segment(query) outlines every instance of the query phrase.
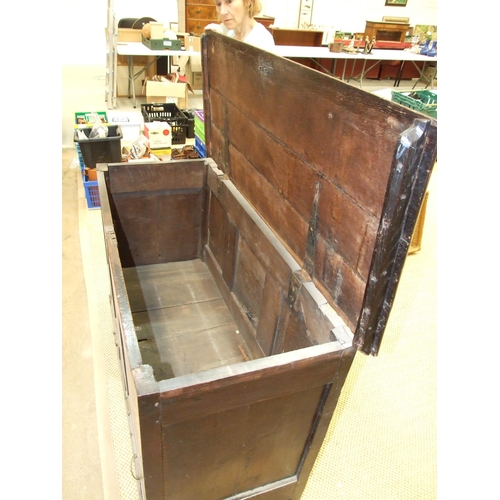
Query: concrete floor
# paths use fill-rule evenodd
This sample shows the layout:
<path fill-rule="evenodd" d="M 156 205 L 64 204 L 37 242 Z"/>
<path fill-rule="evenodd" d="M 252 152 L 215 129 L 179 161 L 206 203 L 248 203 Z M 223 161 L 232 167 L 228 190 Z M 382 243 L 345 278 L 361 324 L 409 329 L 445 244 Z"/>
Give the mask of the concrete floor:
<path fill-rule="evenodd" d="M 68 167 L 75 155 L 75 148 L 62 148 L 62 280 L 63 284 L 62 307 L 62 397 L 64 403 L 62 407 L 62 498 L 66 500 L 99 500 L 104 499 L 96 411 L 96 396 L 94 386 L 94 366 L 87 300 L 87 293 L 84 278 L 79 234 L 77 182 L 81 182 L 78 169 Z"/>

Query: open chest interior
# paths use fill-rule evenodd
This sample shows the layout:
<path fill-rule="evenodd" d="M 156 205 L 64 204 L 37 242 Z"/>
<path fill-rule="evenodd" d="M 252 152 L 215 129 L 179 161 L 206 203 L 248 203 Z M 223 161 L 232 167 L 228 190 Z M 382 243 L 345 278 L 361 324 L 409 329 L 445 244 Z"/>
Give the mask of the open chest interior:
<path fill-rule="evenodd" d="M 97 166 L 116 335 L 136 454 L 135 468 L 143 498 L 178 500 L 201 498 L 208 500 L 258 498 L 264 500 L 299 499 L 319 450 L 356 351 L 377 355 L 436 155 L 437 121 L 288 60 L 212 32 L 202 37 L 205 134 L 208 159 L 169 162 L 108 164 Z"/>

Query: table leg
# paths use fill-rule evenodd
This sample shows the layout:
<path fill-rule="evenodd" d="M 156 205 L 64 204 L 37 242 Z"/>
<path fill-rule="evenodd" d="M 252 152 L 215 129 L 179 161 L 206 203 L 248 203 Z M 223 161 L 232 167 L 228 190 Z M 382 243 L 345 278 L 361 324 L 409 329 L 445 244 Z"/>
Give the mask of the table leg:
<path fill-rule="evenodd" d="M 394 87 L 399 87 L 402 76 L 405 63 L 405 61 L 401 61 L 400 64 L 397 75 L 395 80 Z"/>
<path fill-rule="evenodd" d="M 132 79 L 132 85 L 133 103 L 133 107 L 136 108 L 136 102 L 135 85 L 135 74 Z M 132 73 L 133 71 L 133 59 L 132 60 Z M 133 58 L 133 56 L 131 57 Z"/>
<path fill-rule="evenodd" d="M 360 88 L 362 88 L 362 83 L 363 77 L 365 73 L 366 61 L 366 59 L 363 60 L 363 65 L 362 70 L 360 76 Z"/>
<path fill-rule="evenodd" d="M 131 95 L 131 83 L 133 76 L 133 66 L 131 66 L 131 57 L 133 57 L 129 55 L 127 56 L 128 68 L 128 88 L 127 95 L 129 99 Z"/>
<path fill-rule="evenodd" d="M 345 75 L 346 69 L 347 59 L 344 59 L 344 63 L 342 75 L 342 81 L 345 81 Z"/>
<path fill-rule="evenodd" d="M 425 84 L 425 82 L 427 82 L 425 88 L 426 90 L 430 84 L 431 90 L 433 90 L 433 81 L 437 72 L 437 64 L 434 71 L 430 79 L 425 76 L 425 70 L 427 63 L 427 61 L 425 61 L 421 71 L 417 64 L 413 61 L 412 61 L 415 66 L 419 72 L 420 75 L 419 78 L 412 88 L 412 91 L 417 86 L 421 79 L 423 79 Z"/>

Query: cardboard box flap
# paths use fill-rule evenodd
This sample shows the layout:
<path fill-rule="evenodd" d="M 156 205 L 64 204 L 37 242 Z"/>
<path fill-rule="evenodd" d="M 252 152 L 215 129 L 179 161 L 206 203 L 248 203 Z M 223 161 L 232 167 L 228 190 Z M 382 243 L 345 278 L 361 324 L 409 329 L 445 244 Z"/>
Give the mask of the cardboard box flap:
<path fill-rule="evenodd" d="M 186 83 L 176 83 L 156 81 L 150 81 L 149 79 L 146 83 L 146 96 L 163 96 L 184 98 L 186 93 Z"/>
<path fill-rule="evenodd" d="M 429 117 L 376 96 L 332 77 L 268 52 L 214 32 L 207 32 L 202 38 L 202 62 L 205 86 L 204 91 L 205 137 L 207 153 L 265 221 L 302 267 L 302 279 L 312 281 L 321 290 L 329 304 L 355 333 L 354 345 L 364 353 L 376 355 L 385 329 L 420 208 L 436 157 L 437 143 L 437 122 Z M 290 283 L 291 301 L 297 285 Z"/>

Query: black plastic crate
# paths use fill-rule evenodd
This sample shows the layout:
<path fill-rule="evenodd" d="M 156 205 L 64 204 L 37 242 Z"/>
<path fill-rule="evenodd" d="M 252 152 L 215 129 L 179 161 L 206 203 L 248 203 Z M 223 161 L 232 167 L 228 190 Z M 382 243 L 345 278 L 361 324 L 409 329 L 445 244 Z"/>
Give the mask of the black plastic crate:
<path fill-rule="evenodd" d="M 182 112 L 186 115 L 188 119 L 187 138 L 191 139 L 195 138 L 195 129 L 194 116 L 194 112 L 193 112 L 189 110 L 184 110 L 183 108 Z"/>
<path fill-rule="evenodd" d="M 120 126 L 116 125 L 107 125 L 108 129 L 108 137 L 104 138 L 100 138 L 88 139 L 93 128 L 89 127 L 83 129 L 75 130 L 74 135 L 74 140 L 79 146 L 83 159 L 84 165 L 89 168 L 95 168 L 98 163 L 114 163 L 121 162 L 121 140 L 123 137 Z M 78 139 L 78 131 L 85 133 L 87 139 Z"/>
<path fill-rule="evenodd" d="M 168 122 L 172 130 L 172 144 L 184 144 L 186 140 L 189 123 L 188 117 L 179 109 L 175 103 L 149 103 L 147 104 L 141 104 L 141 112 L 145 123 L 156 121 L 164 121 Z"/>

